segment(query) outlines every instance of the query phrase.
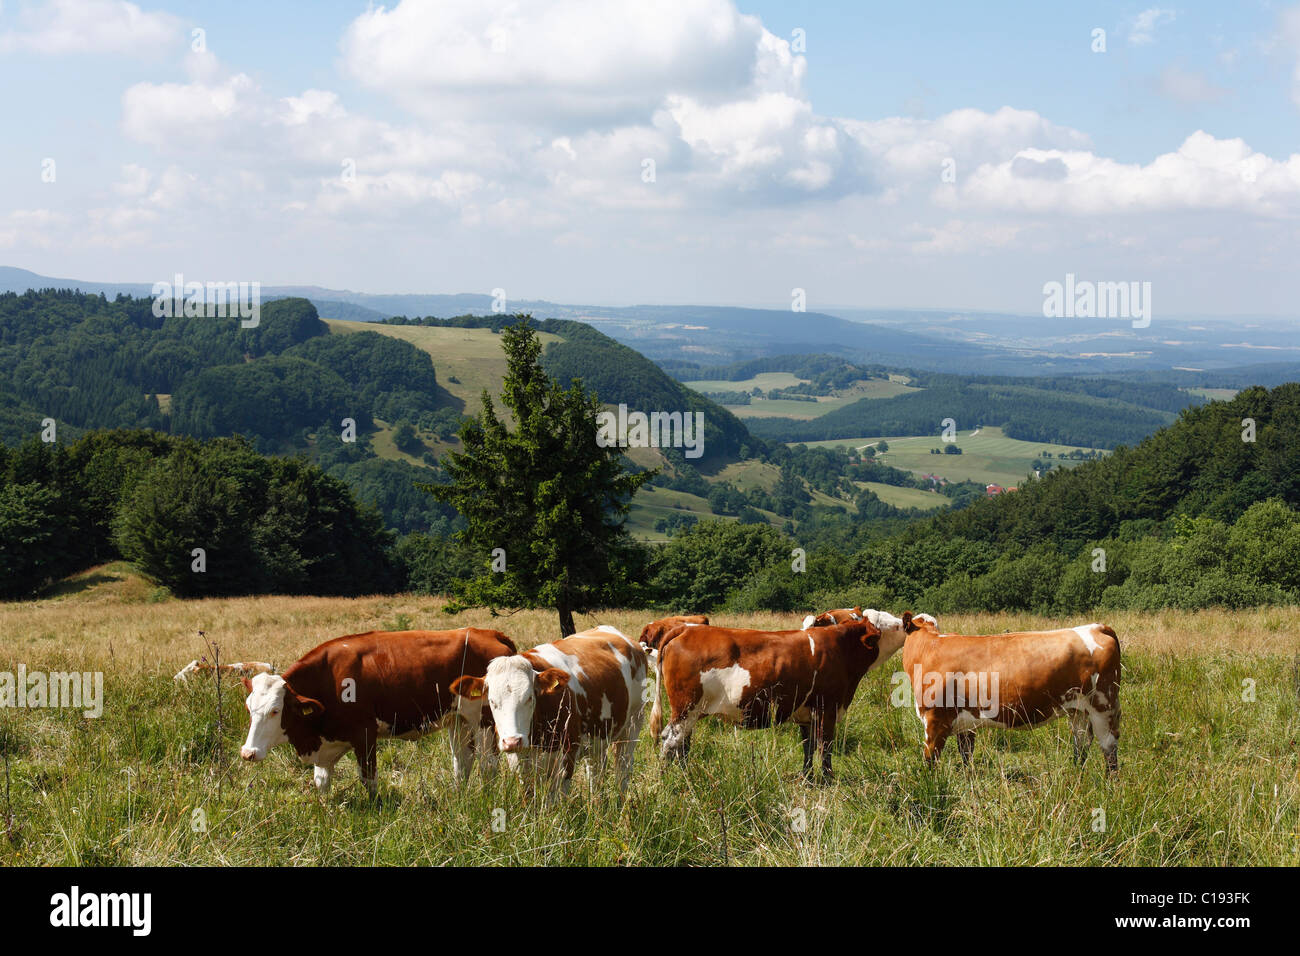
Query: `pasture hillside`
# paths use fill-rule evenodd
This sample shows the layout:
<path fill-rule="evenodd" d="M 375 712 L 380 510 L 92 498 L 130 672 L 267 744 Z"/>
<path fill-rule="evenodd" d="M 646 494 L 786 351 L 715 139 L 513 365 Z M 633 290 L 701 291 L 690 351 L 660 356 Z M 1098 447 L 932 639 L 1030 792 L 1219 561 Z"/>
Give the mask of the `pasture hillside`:
<path fill-rule="evenodd" d="M 327 638 L 374 628 L 496 626 L 525 646 L 555 637 L 553 612 L 523 611 L 492 619 L 485 613 L 444 615 L 442 598 L 405 595 L 351 599 L 265 597 L 181 601 L 144 583 L 124 565 L 110 565 L 71 580 L 46 599 L 0 605 L 1 669 L 104 671 L 104 711 L 97 720 L 69 710 L 0 710 L 0 738 L 9 782 L 0 865 L 197 865 L 531 864 L 538 865 L 880 864 L 1213 865 L 1300 865 L 1297 688 L 1300 609 L 1106 614 L 1124 646 L 1120 778 L 1108 782 L 1095 752 L 1081 770 L 1071 763 L 1068 729 L 1061 721 L 1030 731 L 981 731 L 972 768 L 964 769 L 952 747 L 933 772 L 921 766 L 919 725 L 910 709 L 889 704 L 896 659 L 864 681 L 838 737 L 833 785 L 812 787 L 801 782 L 798 732 L 792 727 L 743 732 L 709 720 L 701 723 L 687 769 L 663 768 L 644 734 L 628 801 L 619 809 L 610 780 L 590 794 L 581 768 L 570 799 L 549 807 L 525 802 L 510 773 L 485 782 L 476 771 L 464 792 L 453 789 L 446 736 L 380 744 L 380 801 L 367 800 L 350 757 L 341 763 L 334 790 L 323 799 L 313 791 L 310 771 L 282 747 L 260 766 L 245 766 L 236 755 L 248 727 L 238 684 L 208 680 L 177 686 L 170 675 L 205 649 L 198 630 L 220 646 L 222 660 L 267 659 L 284 665 Z M 948 615 L 944 629 L 987 632 L 1062 623 L 1032 614 Z M 652 611 L 613 610 L 579 618 L 579 627 L 605 622 L 636 634 Z M 791 628 L 799 615 L 716 615 L 723 624 Z"/>
<path fill-rule="evenodd" d="M 1007 437 L 1003 430 L 995 426 L 985 426 L 978 429 L 959 430 L 955 444 L 963 453 L 959 455 L 934 455 L 930 450 L 946 446 L 936 434 L 884 438 L 880 436 L 866 438 L 840 439 L 808 443 L 809 447 L 844 447 L 858 450 L 887 441 L 888 450 L 875 456 L 878 462 L 918 474 L 935 474 L 950 481 L 973 481 L 983 484 L 997 483 L 1004 486 L 1017 486 L 1030 475 L 1034 461 L 1049 460 L 1053 467 L 1070 468 L 1082 462 L 1083 458 L 1061 458 L 1063 454 L 1098 455 L 1102 450 L 1088 447 L 1024 441 Z"/>

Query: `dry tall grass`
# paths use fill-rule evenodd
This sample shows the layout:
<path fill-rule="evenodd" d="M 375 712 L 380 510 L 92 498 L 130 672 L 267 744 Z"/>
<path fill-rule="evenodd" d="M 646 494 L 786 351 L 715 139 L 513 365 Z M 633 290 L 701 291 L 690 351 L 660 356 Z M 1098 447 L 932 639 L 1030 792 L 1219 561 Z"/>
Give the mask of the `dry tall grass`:
<path fill-rule="evenodd" d="M 791 728 L 749 732 L 705 722 L 686 771 L 661 766 L 648 737 L 641 742 L 631 796 L 621 809 L 606 784 L 593 796 L 580 784 L 569 801 L 549 808 L 524 803 L 516 781 L 505 774 L 455 790 L 444 735 L 380 746 L 381 802 L 367 801 L 349 757 L 330 796 L 315 795 L 309 770 L 280 748 L 260 767 L 243 766 L 235 756 L 247 723 L 238 687 L 226 680 L 220 734 L 210 681 L 177 688 L 169 678 L 182 664 L 205 653 L 198 630 L 220 645 L 223 660 L 266 659 L 284 665 L 329 637 L 376 628 L 453 628 L 469 623 L 498 627 L 526 646 L 559 636 L 554 613 L 529 611 L 493 618 L 483 611 L 448 617 L 439 598 L 404 595 L 354 599 L 275 597 L 174 601 L 118 564 L 82 575 L 45 600 L 0 605 L 0 668 L 104 670 L 105 715 L 94 721 L 72 711 L 0 710 L 0 746 L 10 770 L 10 804 L 0 808 L 0 862 L 115 864 L 265 863 L 800 864 L 1048 863 L 1150 865 L 1300 863 L 1300 787 L 1297 783 L 1300 608 L 1105 615 L 1120 636 L 1125 655 L 1120 779 L 1108 782 L 1095 752 L 1081 771 L 1071 764 L 1068 731 L 1061 721 L 1029 732 L 982 731 L 971 770 L 952 751 L 933 772 L 921 766 L 916 716 L 888 703 L 898 658 L 865 679 L 839 736 L 834 786 L 810 787 L 800 779 L 798 734 Z M 944 629 L 985 633 L 1059 624 L 1034 615 L 950 615 L 940 619 Z M 613 610 L 579 619 L 580 626 L 607 623 L 636 634 L 652 612 Z M 797 626 L 799 614 L 717 615 L 718 623 L 771 628 Z"/>

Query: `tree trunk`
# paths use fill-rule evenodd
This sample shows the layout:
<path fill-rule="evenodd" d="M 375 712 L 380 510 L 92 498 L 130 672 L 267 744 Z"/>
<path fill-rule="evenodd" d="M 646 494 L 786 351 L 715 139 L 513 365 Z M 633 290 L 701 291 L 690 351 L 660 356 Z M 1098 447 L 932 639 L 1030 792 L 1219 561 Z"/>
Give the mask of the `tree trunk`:
<path fill-rule="evenodd" d="M 557 604 L 561 633 L 561 639 L 576 634 L 576 627 L 571 608 L 566 598 L 561 598 Z"/>

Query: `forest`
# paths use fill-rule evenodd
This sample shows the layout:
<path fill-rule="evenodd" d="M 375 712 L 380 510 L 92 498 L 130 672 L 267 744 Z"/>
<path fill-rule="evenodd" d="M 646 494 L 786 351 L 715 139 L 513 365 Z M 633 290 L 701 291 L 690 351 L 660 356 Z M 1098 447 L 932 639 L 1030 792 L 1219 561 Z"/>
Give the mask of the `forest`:
<path fill-rule="evenodd" d="M 1171 382 L 1073 378 L 1026 380 L 916 372 L 917 393 L 856 403 L 800 426 L 821 431 L 846 418 L 863 434 L 933 432 L 941 417 L 962 415 L 961 427 L 998 423 L 1039 439 L 1115 448 L 1113 455 L 1026 481 L 1015 494 L 988 498 L 977 484 L 955 481 L 941 488 L 953 506 L 931 515 L 887 505 L 860 482 L 926 489 L 919 477 L 873 460 L 873 454 L 768 442 L 633 350 L 580 323 L 521 318 L 528 327 L 562 336 L 540 355 L 545 373 L 564 385 L 578 378 L 604 401 L 705 411 L 714 460 L 692 463 L 670 448 L 651 485 L 704 497 L 716 518 L 662 520 L 667 544 L 632 548 L 620 600 L 626 606 L 787 610 L 845 604 L 911 604 L 937 613 L 974 607 L 1035 610 L 1292 602 L 1297 596 L 1295 509 L 1300 503 L 1300 384 L 1248 388 L 1226 403 L 1194 400 Z M 485 560 L 457 540 L 465 519 L 430 491 L 450 478 L 432 455 L 421 465 L 376 457 L 368 431 L 376 418 L 454 433 L 461 415 L 447 403 L 428 355 L 408 343 L 368 331 L 334 336 L 304 299 L 266 303 L 259 328 L 245 330 L 211 319 L 157 319 L 144 301 L 48 291 L 0 296 L 0 429 L 0 565 L 6 597 L 30 594 L 68 574 L 114 558 L 130 559 L 175 593 L 445 591 Z M 737 459 L 761 462 L 779 472 L 773 486 L 740 486 L 711 472 Z M 505 330 L 521 316 L 388 320 Z M 810 377 L 843 375 L 844 362 L 808 355 L 798 367 Z M 675 368 L 675 374 L 742 375 L 771 369 L 761 360 L 721 369 Z M 686 591 L 681 576 L 704 549 L 712 555 Z M 196 586 L 190 551 L 203 547 L 209 570 Z M 789 556 L 796 547 L 808 553 L 807 569 L 793 573 Z M 57 442 L 39 440 L 44 418 L 56 419 Z M 345 417 L 356 422 L 357 441 L 338 440 Z"/>

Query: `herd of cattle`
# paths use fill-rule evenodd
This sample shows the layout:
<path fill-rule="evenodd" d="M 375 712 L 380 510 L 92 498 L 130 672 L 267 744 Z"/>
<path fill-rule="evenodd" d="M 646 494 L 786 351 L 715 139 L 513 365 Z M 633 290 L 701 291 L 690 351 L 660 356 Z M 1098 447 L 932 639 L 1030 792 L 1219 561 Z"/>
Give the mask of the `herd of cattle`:
<path fill-rule="evenodd" d="M 1099 623 L 1058 630 L 975 636 L 940 632 L 933 616 L 852 608 L 808 616 L 797 630 L 768 631 L 712 626 L 703 614 L 652 621 L 635 642 L 608 624 L 522 651 L 500 631 L 470 627 L 445 631 L 367 632 L 326 641 L 283 670 L 262 661 L 221 665 L 242 677 L 251 723 L 241 758 L 261 761 L 270 749 L 286 741 L 314 769 L 316 787 L 327 791 L 336 761 L 352 749 L 368 790 L 375 792 L 377 741 L 385 736 L 410 739 L 439 728 L 449 729 L 455 779 L 465 781 L 477 753 L 489 773 L 501 754 L 512 769 L 523 771 L 530 791 L 536 782 L 567 793 L 577 758 L 591 757 L 593 786 L 613 755 L 620 795 L 627 786 L 647 704 L 651 704 L 650 729 L 665 759 L 687 760 L 694 726 L 710 714 L 752 729 L 793 721 L 802 731 L 805 774 L 811 776 L 818 751 L 824 780 L 831 779 L 831 742 L 863 676 L 901 650 L 916 713 L 924 726 L 924 758 L 932 763 L 955 732 L 963 761 L 970 761 L 977 727 L 1030 727 L 1062 714 L 1069 716 L 1077 761 L 1082 762 L 1094 737 L 1111 773 L 1118 769 L 1120 651 L 1115 631 Z M 175 676 L 180 679 L 212 666 L 195 660 Z"/>

